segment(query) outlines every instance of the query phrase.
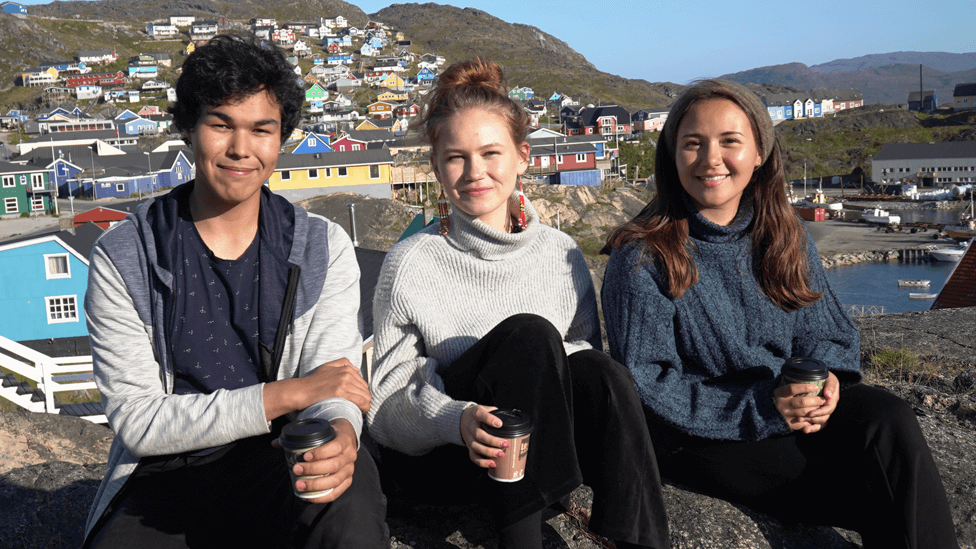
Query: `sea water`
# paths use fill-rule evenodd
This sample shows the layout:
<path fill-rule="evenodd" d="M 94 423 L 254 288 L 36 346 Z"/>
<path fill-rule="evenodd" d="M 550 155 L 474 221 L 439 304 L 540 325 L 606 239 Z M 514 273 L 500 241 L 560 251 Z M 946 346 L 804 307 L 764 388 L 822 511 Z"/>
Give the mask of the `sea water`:
<path fill-rule="evenodd" d="M 885 313 L 894 313 L 929 310 L 934 300 L 914 300 L 909 297 L 909 293 L 939 293 L 957 263 L 952 262 L 930 261 L 910 262 L 893 261 L 889 262 L 868 262 L 828 269 L 826 273 L 831 287 L 846 309 L 853 306 L 883 308 Z M 931 280 L 931 285 L 927 288 L 898 288 L 898 279 L 916 279 Z"/>

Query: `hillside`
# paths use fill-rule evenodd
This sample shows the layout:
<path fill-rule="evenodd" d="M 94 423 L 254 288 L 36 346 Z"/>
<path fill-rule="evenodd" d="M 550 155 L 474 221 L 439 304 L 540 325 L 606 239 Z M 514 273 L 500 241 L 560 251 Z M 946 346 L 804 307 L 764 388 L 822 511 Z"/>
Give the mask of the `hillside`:
<path fill-rule="evenodd" d="M 934 69 L 949 72 L 963 71 L 976 67 L 976 53 L 919 52 L 904 51 L 887 53 L 873 54 L 847 59 L 839 59 L 820 64 L 809 66 L 812 71 L 825 73 L 854 71 L 896 64 L 910 64 L 917 65 L 921 64 Z"/>
<path fill-rule="evenodd" d="M 187 0 L 113 0 L 75 1 L 57 1 L 44 5 L 30 6 L 30 14 L 50 17 L 116 21 L 130 23 L 141 29 L 150 21 L 163 20 L 172 15 L 193 15 L 208 18 L 226 17 L 233 20 L 247 21 L 255 16 L 276 18 L 279 22 L 304 21 L 314 17 L 317 23 L 318 16 L 344 15 L 352 25 L 361 26 L 367 22 L 366 14 L 358 7 L 341 0 L 303 0 L 268 2 L 248 0 L 192 2 Z"/>
<path fill-rule="evenodd" d="M 873 66 L 859 70 L 851 70 L 835 72 L 819 72 L 801 63 L 790 63 L 763 67 L 724 75 L 720 77 L 742 83 L 762 84 L 767 83 L 784 85 L 806 90 L 820 87 L 833 88 L 858 88 L 862 93 L 866 103 L 906 104 L 909 92 L 919 90 L 919 69 L 917 64 L 892 64 L 881 66 Z M 976 61 L 968 69 L 949 72 L 924 66 L 922 73 L 926 89 L 935 89 L 940 103 L 951 101 L 954 87 L 956 83 L 976 82 Z"/>
<path fill-rule="evenodd" d="M 413 41 L 414 51 L 433 51 L 445 56 L 448 63 L 478 55 L 486 56 L 504 67 L 509 86 L 531 86 L 538 96 L 549 97 L 554 91 L 570 95 L 584 104 L 598 101 L 615 102 L 630 110 L 642 107 L 664 107 L 671 103 L 684 87 L 673 83 L 650 83 L 644 80 L 628 79 L 602 72 L 564 42 L 532 26 L 508 23 L 483 11 L 471 8 L 460 9 L 452 6 L 427 3 L 423 4 L 395 4 L 369 16 L 403 31 Z"/>

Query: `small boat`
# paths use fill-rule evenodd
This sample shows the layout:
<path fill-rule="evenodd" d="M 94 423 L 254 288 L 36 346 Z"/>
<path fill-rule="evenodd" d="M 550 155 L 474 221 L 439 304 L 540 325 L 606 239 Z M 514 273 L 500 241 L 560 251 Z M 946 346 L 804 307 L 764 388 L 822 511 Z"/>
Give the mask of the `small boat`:
<path fill-rule="evenodd" d="M 929 287 L 931 282 L 930 280 L 914 279 L 898 279 L 898 287 L 921 288 L 925 288 Z"/>
<path fill-rule="evenodd" d="M 892 215 L 887 211 L 878 206 L 871 209 L 867 209 L 862 212 L 862 218 L 866 221 L 870 223 L 885 225 L 896 225 L 900 223 L 900 216 L 896 215 Z"/>
<path fill-rule="evenodd" d="M 954 262 L 959 262 L 962 258 L 968 248 L 969 242 L 962 242 L 959 246 L 951 248 L 935 248 L 930 250 L 929 255 L 934 259 L 939 261 Z"/>
<path fill-rule="evenodd" d="M 939 295 L 936 293 L 917 293 L 913 292 L 909 294 L 909 298 L 917 300 L 925 300 L 934 299 Z"/>
<path fill-rule="evenodd" d="M 959 223 L 945 226 L 944 230 L 947 236 L 958 241 L 967 241 L 972 238 L 976 237 L 976 217 L 974 213 L 973 198 L 971 194 L 971 199 L 970 212 L 967 214 L 963 213 Z"/>
<path fill-rule="evenodd" d="M 812 199 L 805 199 L 801 202 L 804 206 L 812 208 L 824 208 L 830 210 L 843 210 L 843 204 L 839 201 L 828 199 L 822 190 L 818 190 Z"/>

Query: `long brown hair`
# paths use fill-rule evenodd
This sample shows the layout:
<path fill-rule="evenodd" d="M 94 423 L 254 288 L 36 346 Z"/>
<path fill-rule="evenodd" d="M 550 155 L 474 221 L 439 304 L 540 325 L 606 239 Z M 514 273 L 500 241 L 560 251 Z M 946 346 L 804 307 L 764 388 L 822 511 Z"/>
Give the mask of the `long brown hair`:
<path fill-rule="evenodd" d="M 697 280 L 698 275 L 689 234 L 688 209 L 684 204 L 684 193 L 676 166 L 677 131 L 682 119 L 693 104 L 712 99 L 727 99 L 741 108 L 750 121 L 759 151 L 764 154 L 764 162 L 754 173 L 741 199 L 752 201 L 754 213 L 751 232 L 753 268 L 758 284 L 773 303 L 788 313 L 810 305 L 823 295 L 810 289 L 805 233 L 786 196 L 781 150 L 767 111 L 754 93 L 739 84 L 718 80 L 703 80 L 688 88 L 673 105 L 663 129 L 656 151 L 656 173 L 657 195 L 633 220 L 618 227 L 608 236 L 605 252 L 635 240 L 642 240 L 646 250 L 665 278 L 669 294 L 675 298 L 681 297 Z"/>

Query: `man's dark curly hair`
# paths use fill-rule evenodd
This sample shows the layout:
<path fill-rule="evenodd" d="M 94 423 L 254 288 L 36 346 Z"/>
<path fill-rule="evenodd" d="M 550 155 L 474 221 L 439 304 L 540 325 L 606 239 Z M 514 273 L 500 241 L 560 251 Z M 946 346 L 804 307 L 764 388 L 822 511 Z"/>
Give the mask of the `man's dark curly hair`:
<path fill-rule="evenodd" d="M 228 101 L 241 100 L 266 89 L 277 101 L 281 112 L 281 138 L 283 143 L 298 124 L 305 96 L 303 86 L 299 83 L 291 66 L 278 48 L 249 35 L 218 35 L 189 55 L 182 66 L 182 73 L 176 84 L 177 101 L 169 106 L 168 111 L 174 118 L 174 125 L 187 142 L 205 108 L 222 104 Z"/>

